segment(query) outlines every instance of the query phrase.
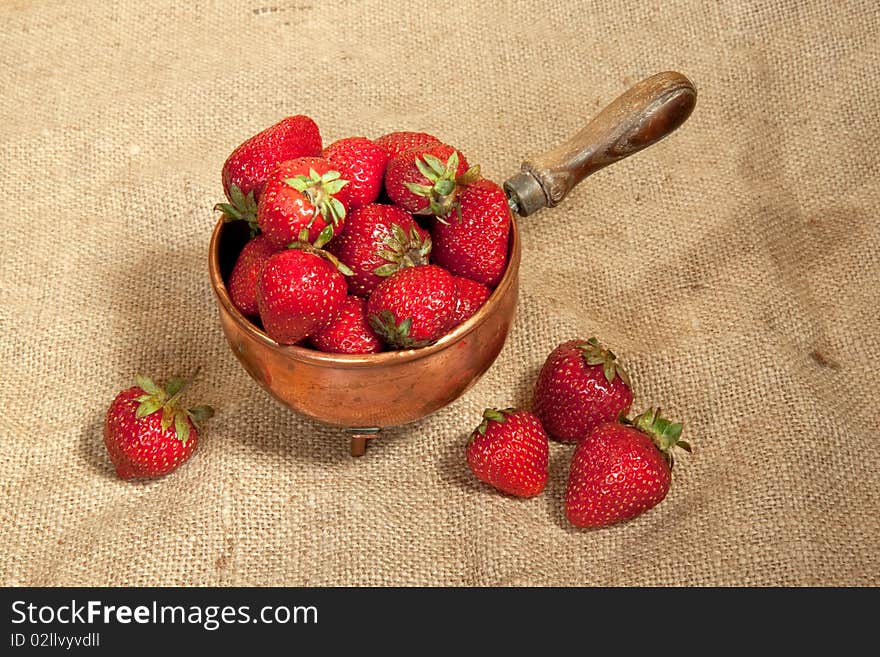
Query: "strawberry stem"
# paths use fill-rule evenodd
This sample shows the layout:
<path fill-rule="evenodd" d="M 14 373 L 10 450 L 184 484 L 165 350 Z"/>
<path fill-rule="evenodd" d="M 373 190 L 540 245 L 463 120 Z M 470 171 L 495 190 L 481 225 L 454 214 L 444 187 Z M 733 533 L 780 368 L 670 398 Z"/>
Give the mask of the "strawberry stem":
<path fill-rule="evenodd" d="M 493 408 L 486 408 L 483 413 L 483 420 L 476 430 L 479 434 L 484 435 L 488 427 L 488 423 L 491 421 L 502 423 L 506 421 L 507 416 L 515 412 L 514 408 L 497 409 Z"/>
<path fill-rule="evenodd" d="M 259 233 L 259 228 L 256 216 L 257 212 L 257 203 L 254 198 L 254 193 L 252 189 L 246 196 L 237 185 L 231 184 L 229 190 L 230 203 L 217 203 L 214 207 L 214 211 L 221 211 L 225 222 L 237 221 L 240 220 L 248 223 L 252 237 Z"/>
<path fill-rule="evenodd" d="M 629 387 L 630 383 L 629 376 L 621 364 L 617 362 L 617 357 L 611 350 L 604 347 L 595 337 L 591 337 L 585 342 L 579 342 L 578 347 L 582 354 L 585 363 L 589 366 L 601 365 L 603 369 L 603 373 L 607 381 L 611 384 L 618 375 L 623 382 Z"/>
<path fill-rule="evenodd" d="M 416 214 L 437 216 L 442 223 L 449 223 L 444 219 L 451 214 L 453 210 L 457 211 L 460 219 L 460 206 L 457 200 L 458 189 L 462 186 L 470 184 L 480 177 L 480 170 L 479 165 L 472 167 L 460 176 L 456 175 L 460 162 L 460 157 L 458 151 L 453 151 L 445 163 L 434 155 L 427 153 L 420 157 L 415 157 L 415 165 L 419 172 L 431 184 L 425 185 L 409 182 L 403 184 L 412 194 L 425 198 L 429 204 Z"/>
<path fill-rule="evenodd" d="M 138 386 L 146 393 L 136 398 L 139 403 L 136 413 L 136 417 L 141 418 L 162 410 L 161 427 L 164 432 L 173 425 L 176 437 L 184 444 L 188 441 L 190 432 L 189 421 L 198 428 L 198 421 L 207 419 L 213 415 L 213 409 L 209 406 L 202 405 L 186 410 L 179 407 L 179 402 L 184 392 L 195 380 L 202 370 L 200 365 L 187 379 L 177 376 L 172 377 L 165 383 L 164 387 L 158 386 L 151 378 L 138 375 L 136 379 Z"/>
<path fill-rule="evenodd" d="M 656 446 L 663 453 L 671 469 L 674 464 L 674 448 L 678 447 L 689 453 L 693 452 L 690 443 L 680 439 L 683 428 L 682 423 L 673 422 L 663 417 L 659 408 L 651 408 L 627 422 L 650 437 Z"/>
<path fill-rule="evenodd" d="M 322 175 L 317 173 L 314 169 L 310 169 L 308 175 L 299 175 L 285 180 L 286 184 L 302 193 L 317 210 L 327 223 L 331 223 L 337 228 L 346 216 L 345 205 L 334 196 L 350 182 L 341 178 L 340 172 L 333 170 L 327 172 Z"/>

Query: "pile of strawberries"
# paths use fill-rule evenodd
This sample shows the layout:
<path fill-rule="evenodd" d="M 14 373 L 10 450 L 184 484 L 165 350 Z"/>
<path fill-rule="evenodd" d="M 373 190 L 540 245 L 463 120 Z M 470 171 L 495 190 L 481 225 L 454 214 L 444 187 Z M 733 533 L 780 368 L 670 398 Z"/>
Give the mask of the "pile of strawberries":
<path fill-rule="evenodd" d="M 396 132 L 378 138 L 348 137 L 323 148 L 317 125 L 309 117 L 291 116 L 251 137 L 234 150 L 223 166 L 223 183 L 228 202 L 217 205 L 228 221 L 247 221 L 252 235 L 239 254 L 227 282 L 230 298 L 239 311 L 280 344 L 301 344 L 336 353 L 374 353 L 387 349 L 410 349 L 431 344 L 473 315 L 487 299 L 506 271 L 511 212 L 501 187 L 480 177 L 479 167 L 470 167 L 461 152 L 426 133 Z M 665 419 L 653 408 L 631 419 L 627 417 L 634 398 L 630 380 L 613 353 L 594 338 L 560 343 L 544 362 L 535 387 L 534 409 L 487 409 L 466 447 L 467 462 L 476 477 L 507 494 L 531 498 L 543 492 L 548 480 L 549 438 L 574 444 L 565 498 L 565 514 L 576 527 L 599 527 L 631 519 L 659 504 L 669 492 L 674 448 L 691 449 L 681 438 L 682 425 Z M 105 445 L 120 478 L 161 477 L 190 458 L 199 441 L 200 423 L 214 413 L 209 406 L 185 407 L 180 399 L 187 382 L 175 377 L 161 386 L 142 376 L 135 386 L 118 394 L 108 410 L 104 430 Z"/>
<path fill-rule="evenodd" d="M 387 349 L 410 349 L 431 344 L 473 315 L 500 281 L 507 266 L 510 217 L 506 195 L 497 184 L 480 177 L 479 166 L 470 167 L 463 154 L 428 133 L 396 132 L 371 140 L 364 137 L 347 137 L 324 148 L 317 124 L 305 115 L 290 116 L 246 140 L 232 152 L 222 168 L 222 181 L 228 201 L 217 205 L 226 220 L 247 221 L 252 235 L 242 249 L 227 282 L 231 302 L 279 344 L 303 344 L 319 350 L 340 353 L 375 353 Z"/>
<path fill-rule="evenodd" d="M 650 409 L 632 419 L 627 418 L 633 399 L 630 379 L 612 352 L 594 338 L 563 342 L 550 353 L 539 374 L 534 391 L 534 412 L 522 409 L 486 409 L 482 422 L 471 435 L 466 448 L 467 462 L 477 478 L 508 494 L 520 497 L 534 497 L 545 489 L 548 479 L 549 438 L 577 444 L 572 456 L 565 498 L 565 514 L 574 526 L 586 528 L 600 527 L 631 519 L 660 504 L 670 489 L 674 447 L 690 452 L 690 445 L 681 439 L 682 425 L 663 418 L 658 409 Z"/>

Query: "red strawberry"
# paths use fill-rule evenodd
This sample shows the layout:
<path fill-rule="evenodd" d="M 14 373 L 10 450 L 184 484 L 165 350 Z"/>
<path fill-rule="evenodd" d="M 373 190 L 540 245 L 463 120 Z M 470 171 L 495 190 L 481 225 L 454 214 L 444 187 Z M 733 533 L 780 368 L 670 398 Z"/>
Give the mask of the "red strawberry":
<path fill-rule="evenodd" d="M 548 457 L 549 453 L 548 438 L 537 416 L 526 410 L 505 409 L 500 411 L 495 409 L 486 409 L 483 414 L 483 421 L 472 434 L 467 444 L 466 453 L 468 465 L 477 478 L 508 494 L 524 498 L 536 496 L 544 490 L 548 476 Z"/>
<path fill-rule="evenodd" d="M 566 493 L 565 512 L 571 523 L 579 527 L 599 527 L 630 519 L 652 508 L 664 499 L 669 489 L 673 462 L 672 449 L 677 446 L 689 452 L 692 447 L 680 438 L 683 425 L 663 419 L 658 410 L 651 409 L 636 418 L 631 425 L 618 422 L 608 422 L 596 427 L 587 438 L 578 444 L 573 455 Z"/>
<path fill-rule="evenodd" d="M 365 137 L 349 137 L 335 142 L 323 150 L 323 156 L 332 162 L 334 166 L 349 183 L 346 190 L 349 196 L 348 209 L 353 210 L 374 202 L 382 189 L 385 170 L 388 160 L 387 152 Z"/>
<path fill-rule="evenodd" d="M 383 343 L 370 326 L 366 314 L 366 301 L 359 297 L 352 295 L 347 297 L 338 316 L 325 327 L 314 333 L 310 339 L 315 348 L 326 352 L 356 354 L 371 353 L 379 353 L 382 349 Z"/>
<path fill-rule="evenodd" d="M 438 143 L 405 151 L 390 160 L 386 169 L 385 188 L 388 197 L 396 204 L 413 213 L 430 214 L 444 217 L 452 212 L 456 206 L 456 192 L 459 186 L 475 180 L 479 177 L 479 165 L 469 170 L 467 160 L 456 150 L 446 144 Z"/>
<path fill-rule="evenodd" d="M 396 206 L 377 204 L 371 204 L 358 209 L 347 216 L 344 228 L 340 235 L 328 244 L 328 250 L 335 255 L 355 273 L 348 279 L 349 291 L 367 297 L 382 279 L 393 274 L 404 267 L 428 264 L 432 241 L 427 231 L 419 226 L 410 214 Z"/>
<path fill-rule="evenodd" d="M 441 141 L 432 135 L 421 132 L 400 131 L 387 134 L 375 139 L 374 143 L 385 151 L 389 159 L 396 157 L 400 153 L 416 148 L 428 146 L 432 144 L 437 144 Z"/>
<path fill-rule="evenodd" d="M 457 326 L 475 314 L 478 309 L 483 305 L 492 292 L 486 286 L 466 278 L 458 276 L 453 276 L 456 287 L 457 302 L 452 316 L 450 328 Z"/>
<path fill-rule="evenodd" d="M 455 281 L 447 271 L 435 265 L 422 265 L 402 269 L 379 284 L 369 298 L 367 310 L 370 324 L 388 345 L 398 348 L 415 348 L 427 345 L 441 337 L 446 331 L 455 308 Z"/>
<path fill-rule="evenodd" d="M 271 173 L 257 207 L 257 220 L 260 229 L 272 243 L 282 248 L 295 241 L 303 241 L 303 230 L 308 229 L 307 241 L 315 243 L 326 227 L 331 226 L 322 239 L 324 243 L 342 230 L 346 214 L 348 197 L 346 187 L 348 183 L 327 159 L 308 157 L 291 160 L 282 163 Z"/>
<path fill-rule="evenodd" d="M 574 340 L 563 343 L 556 347 L 547 358 L 538 376 L 535 393 L 535 410 L 550 436 L 561 441 L 581 441 L 599 424 L 616 419 L 629 411 L 633 396 L 628 376 L 616 359 L 615 354 L 601 345 L 595 337 L 586 341 Z"/>
<path fill-rule="evenodd" d="M 218 204 L 215 209 L 221 210 L 231 219 L 248 220 L 254 228 L 256 204 L 260 197 L 268 177 L 280 162 L 296 158 L 321 155 L 322 143 L 318 127 L 312 119 L 302 114 L 285 118 L 248 139 L 236 148 L 223 165 L 222 180 L 225 194 L 230 203 Z"/>
<path fill-rule="evenodd" d="M 104 442 L 117 473 L 122 479 L 159 477 L 173 471 L 189 458 L 197 447 L 199 438 L 199 422 L 212 416 L 214 411 L 208 406 L 197 406 L 187 410 L 180 406 L 180 399 L 185 383 L 183 379 L 176 377 L 169 380 L 163 389 L 148 378 L 137 376 L 137 385 L 119 393 L 109 407 L 104 424 Z"/>
<path fill-rule="evenodd" d="M 453 213 L 443 221 L 437 220 L 432 229 L 432 239 L 434 243 L 433 260 L 454 274 L 467 277 L 490 287 L 497 285 L 506 270 L 511 217 L 506 195 L 498 185 L 486 179 L 481 179 L 462 188 L 458 196 L 460 214 Z"/>
<path fill-rule="evenodd" d="M 259 313 L 257 302 L 257 283 L 259 275 L 267 259 L 279 251 L 278 247 L 273 244 L 263 235 L 258 235 L 245 244 L 230 274 L 227 284 L 230 298 L 233 304 L 244 315 L 251 318 L 256 318 Z"/>
<path fill-rule="evenodd" d="M 294 247 L 271 256 L 266 262 L 258 280 L 257 295 L 260 316 L 266 333 L 279 344 L 294 344 L 327 326 L 340 312 L 347 296 L 347 286 L 344 277 L 328 254 L 303 243 L 294 243 Z"/>

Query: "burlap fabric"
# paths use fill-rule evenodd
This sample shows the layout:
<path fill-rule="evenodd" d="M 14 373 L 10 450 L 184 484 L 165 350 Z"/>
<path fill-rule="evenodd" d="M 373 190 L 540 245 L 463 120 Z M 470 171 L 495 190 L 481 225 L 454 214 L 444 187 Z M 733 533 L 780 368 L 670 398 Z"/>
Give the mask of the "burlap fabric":
<path fill-rule="evenodd" d="M 465 2 L 453 12 L 437 12 L 435 3 L 275 2 L 4 2 L 0 8 L 3 116 L 0 167 L 5 212 L 0 278 L 2 301 L 0 510 L 0 584 L 25 585 L 874 585 L 880 583 L 880 476 L 876 418 L 880 257 L 878 158 L 878 15 L 875 2 L 629 2 Z M 397 129 L 429 130 L 456 144 L 499 183 L 524 159 L 568 137 L 602 106 L 639 79 L 668 68 L 688 74 L 700 90 L 697 110 L 673 137 L 588 179 L 563 205 L 521 221 L 524 246 L 518 319 L 497 363 L 463 398 L 421 422 L 389 431 L 356 461 L 340 433 L 296 416 L 263 393 L 234 359 L 219 328 L 205 263 L 223 159 L 240 140 L 285 115 L 306 112 L 318 121 L 326 142 L 355 133 L 375 136 Z M 564 519 L 561 502 L 571 447 L 551 446 L 551 484 L 541 497 L 524 501 L 498 495 L 471 477 L 462 446 L 484 407 L 528 404 L 536 371 L 557 342 L 597 334 L 618 352 L 636 381 L 636 408 L 656 403 L 683 422 L 696 453 L 680 460 L 670 495 L 657 509 L 628 524 L 595 532 L 574 531 Z M 106 405 L 141 372 L 162 377 L 203 367 L 191 399 L 213 403 L 218 411 L 195 458 L 166 479 L 135 485 L 115 478 L 101 440 Z"/>

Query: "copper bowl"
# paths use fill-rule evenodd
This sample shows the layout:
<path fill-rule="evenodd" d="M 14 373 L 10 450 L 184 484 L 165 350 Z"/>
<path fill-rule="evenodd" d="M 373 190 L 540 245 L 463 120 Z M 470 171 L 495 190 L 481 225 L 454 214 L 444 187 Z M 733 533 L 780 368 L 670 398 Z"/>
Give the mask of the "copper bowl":
<path fill-rule="evenodd" d="M 486 372 L 500 353 L 513 321 L 517 301 L 520 240 L 516 224 L 512 217 L 508 267 L 502 279 L 482 308 L 473 316 L 433 344 L 423 348 L 359 355 L 325 353 L 304 347 L 278 344 L 237 310 L 231 302 L 225 282 L 248 235 L 244 222 L 218 222 L 213 231 L 209 249 L 209 269 L 211 284 L 216 297 L 222 329 L 233 352 L 250 376 L 279 401 L 296 412 L 326 424 L 343 428 L 353 435 L 352 454 L 362 455 L 366 439 L 384 428 L 405 424 L 427 416 L 458 398 Z"/>

